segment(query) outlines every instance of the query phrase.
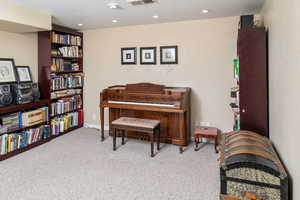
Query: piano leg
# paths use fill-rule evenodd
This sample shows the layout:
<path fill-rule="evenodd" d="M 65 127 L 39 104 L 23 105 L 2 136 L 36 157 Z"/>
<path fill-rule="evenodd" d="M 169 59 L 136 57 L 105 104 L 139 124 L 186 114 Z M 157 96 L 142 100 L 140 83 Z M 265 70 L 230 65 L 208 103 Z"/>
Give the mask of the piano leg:
<path fill-rule="evenodd" d="M 181 155 L 184 151 L 183 147 L 181 145 L 179 148 L 180 153 Z"/>
<path fill-rule="evenodd" d="M 157 149 L 159 152 L 160 148 L 160 128 L 159 126 L 156 130 L 157 144 Z"/>
<path fill-rule="evenodd" d="M 104 107 L 101 106 L 100 109 L 100 121 L 101 125 L 100 129 L 101 141 L 104 141 L 105 137 L 104 139 Z"/>

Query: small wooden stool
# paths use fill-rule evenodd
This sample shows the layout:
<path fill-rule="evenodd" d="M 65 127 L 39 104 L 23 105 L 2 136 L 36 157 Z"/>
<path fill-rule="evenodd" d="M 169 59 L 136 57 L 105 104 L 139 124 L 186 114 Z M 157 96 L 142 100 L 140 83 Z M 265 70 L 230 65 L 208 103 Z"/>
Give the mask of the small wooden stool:
<path fill-rule="evenodd" d="M 215 143 L 215 152 L 218 153 L 218 148 L 217 150 L 218 142 L 218 130 L 217 128 L 201 126 L 197 126 L 194 132 L 195 146 L 195 151 L 198 151 L 198 145 L 200 142 L 200 140 L 201 138 L 214 139 Z"/>
<path fill-rule="evenodd" d="M 151 144 L 151 157 L 155 157 L 154 150 L 154 139 L 156 135 L 157 146 L 157 150 L 160 150 L 160 121 L 158 120 L 144 119 L 136 118 L 122 117 L 116 120 L 115 120 L 111 123 L 111 127 L 113 131 L 113 149 L 115 152 L 116 148 L 116 144 L 117 130 L 121 130 L 122 132 L 122 145 L 125 144 L 124 138 L 125 136 L 125 131 L 135 131 L 139 132 L 148 133 L 150 138 Z"/>

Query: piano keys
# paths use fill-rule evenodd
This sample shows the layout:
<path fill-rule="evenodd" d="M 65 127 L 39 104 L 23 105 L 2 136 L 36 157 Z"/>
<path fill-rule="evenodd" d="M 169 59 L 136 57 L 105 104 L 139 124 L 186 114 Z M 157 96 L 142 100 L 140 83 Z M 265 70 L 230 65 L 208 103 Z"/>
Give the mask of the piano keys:
<path fill-rule="evenodd" d="M 104 108 L 109 108 L 109 126 L 111 122 L 121 117 L 131 117 L 160 120 L 161 122 L 161 142 L 171 143 L 182 147 L 189 145 L 191 133 L 191 126 L 190 97 L 191 89 L 186 87 L 167 87 L 160 85 L 149 83 L 140 83 L 136 84 L 129 84 L 122 86 L 114 86 L 104 89 L 100 94 L 100 122 L 102 127 L 104 127 Z M 132 138 L 144 139 L 149 140 L 148 136 L 138 133 L 129 131 L 125 133 L 127 137 Z M 101 128 L 101 140 L 104 141 L 104 129 Z M 111 130 L 108 134 L 112 135 Z"/>

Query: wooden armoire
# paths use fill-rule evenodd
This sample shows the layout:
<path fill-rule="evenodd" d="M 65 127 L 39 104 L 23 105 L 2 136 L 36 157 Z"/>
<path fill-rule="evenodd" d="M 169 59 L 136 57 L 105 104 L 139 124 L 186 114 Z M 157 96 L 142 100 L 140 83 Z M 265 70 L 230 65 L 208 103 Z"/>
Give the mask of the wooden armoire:
<path fill-rule="evenodd" d="M 268 55 L 267 32 L 265 28 L 248 28 L 244 29 L 240 29 L 238 36 L 238 45 L 239 67 L 239 84 L 240 90 L 239 94 L 240 102 L 240 128 L 243 130 L 247 130 L 256 132 L 264 136 L 269 137 L 269 116 L 268 93 Z"/>

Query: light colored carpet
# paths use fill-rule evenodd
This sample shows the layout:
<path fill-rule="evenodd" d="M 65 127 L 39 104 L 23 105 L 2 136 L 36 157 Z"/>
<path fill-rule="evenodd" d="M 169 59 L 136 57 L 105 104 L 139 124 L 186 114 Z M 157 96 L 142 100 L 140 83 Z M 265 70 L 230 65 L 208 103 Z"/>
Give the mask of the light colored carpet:
<path fill-rule="evenodd" d="M 0 200 L 7 200 L 214 200 L 218 199 L 219 189 L 219 172 L 217 159 L 218 155 L 214 153 L 213 145 L 206 145 L 196 153 L 191 146 L 180 156 L 178 147 L 164 143 L 160 152 L 153 159 L 149 156 L 150 146 L 147 142 L 131 139 L 123 146 L 119 147 L 117 151 L 112 152 L 112 139 L 106 139 L 102 144 L 96 130 L 83 128 L 54 140 L 49 143 L 36 148 L 4 161 L 0 162 Z M 121 142 L 119 138 L 118 145 Z"/>

